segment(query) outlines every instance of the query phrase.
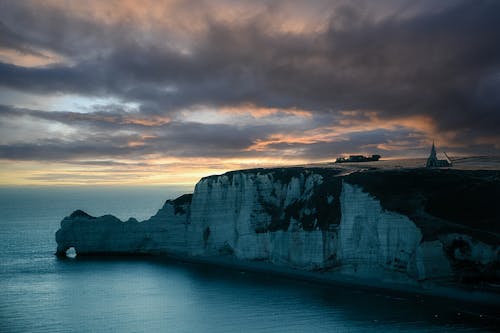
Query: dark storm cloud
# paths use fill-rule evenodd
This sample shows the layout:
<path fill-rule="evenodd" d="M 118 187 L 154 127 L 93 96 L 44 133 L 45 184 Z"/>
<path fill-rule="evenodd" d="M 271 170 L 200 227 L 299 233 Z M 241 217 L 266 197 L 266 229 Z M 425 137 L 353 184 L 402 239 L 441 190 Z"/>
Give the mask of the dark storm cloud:
<path fill-rule="evenodd" d="M 116 142 L 99 143 L 91 142 L 73 142 L 69 143 L 61 140 L 45 140 L 37 143 L 21 143 L 5 145 L 0 145 L 0 158 L 12 160 L 33 160 L 46 161 L 77 158 L 91 158 L 109 156 L 125 156 L 133 152 L 132 148 L 118 146 Z"/>
<path fill-rule="evenodd" d="M 257 151 L 249 149 L 257 140 L 269 138 L 277 132 L 286 133 L 290 131 L 287 125 L 259 125 L 251 124 L 236 126 L 225 124 L 208 124 L 174 121 L 163 124 L 140 125 L 130 123 L 131 114 L 107 112 L 82 113 L 68 112 L 54 112 L 15 108 L 0 105 L 0 130 L 9 124 L 3 124 L 7 118 L 21 123 L 23 119 L 30 118 L 37 122 L 41 120 L 48 120 L 54 123 L 69 125 L 78 130 L 79 138 L 69 139 L 52 139 L 40 140 L 35 143 L 0 144 L 0 158 L 15 160 L 34 160 L 56 161 L 87 158 L 124 158 L 132 156 L 138 158 L 150 154 L 169 157 L 212 157 L 219 158 L 238 157 L 275 156 L 278 152 L 284 156 L 299 157 L 316 159 L 359 150 L 378 151 L 377 145 L 390 143 L 390 141 L 404 142 L 410 140 L 423 139 L 423 134 L 418 135 L 407 129 L 361 131 L 346 134 L 334 142 L 317 142 L 308 144 L 292 142 L 269 143 L 265 151 Z M 110 166 L 125 166 L 124 163 L 109 161 L 83 162 L 91 165 Z M 312 123 L 313 128 L 318 124 Z M 324 116 L 322 120 L 328 120 Z"/>
<path fill-rule="evenodd" d="M 414 142 L 425 139 L 423 133 L 416 133 L 403 128 L 391 130 L 380 129 L 368 131 L 354 132 L 346 134 L 337 140 L 331 141 L 323 141 L 311 143 L 290 142 L 274 143 L 269 144 L 267 148 L 272 151 L 290 151 L 291 155 L 299 155 L 306 158 L 315 159 L 328 157 L 332 159 L 337 156 L 347 153 L 359 152 L 366 154 L 382 154 L 386 157 L 391 156 L 391 152 L 379 147 L 381 146 L 399 144 L 401 148 L 407 151 L 414 151 L 421 154 L 424 152 L 420 147 L 414 147 Z M 429 149 L 426 146 L 425 153 Z"/>
<path fill-rule="evenodd" d="M 0 2 L 0 31 L 3 35 L 0 39 L 0 46 L 14 46 L 15 49 L 22 50 L 27 47 L 37 49 L 51 50 L 66 56 L 85 58 L 89 53 L 96 54 L 102 54 L 110 47 L 110 43 L 120 35 L 125 36 L 125 26 L 117 26 L 110 29 L 89 17 L 85 19 L 78 18 L 78 14 L 66 9 L 50 7 L 41 2 L 26 0 L 17 1 L 8 0 Z"/>
<path fill-rule="evenodd" d="M 10 29 L 4 24 L 0 21 L 0 47 L 12 49 L 22 53 L 29 54 L 33 54 L 39 56 L 42 54 L 36 51 L 29 47 L 29 43 L 24 42 L 19 34 L 17 34 Z"/>
<path fill-rule="evenodd" d="M 15 108 L 0 105 L 0 130 L 10 125 L 4 122 L 8 119 L 20 123 L 28 117 L 36 122 L 40 120 L 48 120 L 52 122 L 69 125 L 78 131 L 78 138 L 53 139 L 39 140 L 35 143 L 12 143 L 0 145 L 0 158 L 16 160 L 62 160 L 78 158 L 105 157 L 126 157 L 150 154 L 158 154 L 162 156 L 211 157 L 251 156 L 256 153 L 248 153 L 243 151 L 259 138 L 264 137 L 284 128 L 278 125 L 259 125 L 249 124 L 245 126 L 235 126 L 224 124 L 206 124 L 191 122 L 173 122 L 144 125 L 130 122 L 138 115 L 130 114 L 115 114 L 107 112 L 86 113 L 64 112 L 54 112 Z"/>
<path fill-rule="evenodd" d="M 196 105 L 217 106 L 236 106 L 245 102 L 264 107 L 296 108 L 309 110 L 319 117 L 344 110 L 374 110 L 383 120 L 418 115 L 430 115 L 439 130 L 459 132 L 456 142 L 474 147 L 473 141 L 483 137 L 499 138 L 500 114 L 500 19 L 500 1 L 474 1 L 457 1 L 439 10 L 422 10 L 416 15 L 374 17 L 367 6 L 346 6 L 333 9 L 326 27 L 297 34 L 270 30 L 273 20 L 282 7 L 277 5 L 243 20 L 221 21 L 206 13 L 203 32 L 198 32 L 185 50 L 168 43 L 169 34 L 162 40 L 160 31 L 144 36 L 142 31 L 123 24 L 106 24 L 67 12 L 12 4 L 0 18 L 3 22 L 0 28 L 7 36 L 1 44 L 18 50 L 45 49 L 60 53 L 73 63 L 30 68 L 0 63 L 0 86 L 41 94 L 72 93 L 94 96 L 114 96 L 139 103 L 141 114 L 167 114 Z M 120 142 L 109 142 L 110 146 L 103 149 L 102 154 L 118 155 L 136 152 L 146 153 L 161 150 L 186 156 L 238 156 L 257 139 L 264 138 L 282 127 L 244 127 L 172 122 L 161 126 L 162 131 L 144 147 L 123 148 Z M 303 147 L 305 156 L 319 156 L 325 152 L 358 150 L 368 143 L 384 143 L 399 136 L 393 131 L 385 130 L 383 136 L 370 135 L 368 140 L 359 135 L 352 135 L 349 142 L 316 144 Z M 96 113 L 78 116 L 71 113 L 54 114 L 36 116 L 65 123 L 85 122 L 95 127 L 114 129 L 119 120 L 105 121 L 104 114 Z M 68 146 L 62 143 L 60 158 L 72 154 L 86 154 L 87 148 L 97 155 L 102 153 L 93 146 Z M 0 147 L 3 158 L 22 158 L 32 151 L 28 146 L 24 152 L 14 152 L 23 147 Z M 56 147 L 50 145 L 46 154 L 32 152 L 39 158 L 50 156 L 57 158 Z M 128 124 L 129 128 L 152 130 L 147 126 Z M 406 139 L 411 140 L 408 129 Z"/>
<path fill-rule="evenodd" d="M 38 93 L 56 93 L 67 92 L 87 94 L 99 93 L 99 91 L 106 92 L 100 83 L 99 72 L 89 72 L 90 69 L 82 65 L 76 67 L 54 66 L 39 68 L 27 68 L 10 64 L 0 63 L 0 84 L 7 87 L 26 91 L 30 91 Z"/>
<path fill-rule="evenodd" d="M 83 113 L 79 112 L 59 111 L 45 111 L 22 108 L 17 108 L 0 104 L 0 124 L 7 119 L 16 119 L 25 117 L 29 117 L 38 120 L 45 120 L 82 128 L 90 128 L 93 130 L 108 131 L 111 136 L 113 131 L 122 130 L 129 130 L 142 131 L 158 127 L 169 122 L 168 118 L 163 119 L 145 118 L 142 114 L 126 111 L 125 108 L 114 105 L 98 106 L 101 111 Z"/>

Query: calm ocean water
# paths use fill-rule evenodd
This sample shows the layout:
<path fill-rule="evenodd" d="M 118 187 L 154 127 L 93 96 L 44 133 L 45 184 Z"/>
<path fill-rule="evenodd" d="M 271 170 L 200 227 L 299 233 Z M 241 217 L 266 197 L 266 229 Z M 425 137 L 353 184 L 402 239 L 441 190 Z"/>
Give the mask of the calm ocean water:
<path fill-rule="evenodd" d="M 0 188 L 0 332 L 288 332 L 318 332 L 401 331 L 409 332 L 432 331 L 439 332 L 448 331 L 459 332 L 494 331 L 500 324 L 497 309 L 454 301 L 349 289 L 341 286 L 328 287 L 269 276 L 174 262 L 163 259 L 130 258 L 84 259 L 57 259 L 53 254 L 56 247 L 54 235 L 62 218 L 78 208 L 94 215 L 112 213 L 123 219 L 133 216 L 143 220 L 155 213 L 165 200 L 192 191 L 190 187 L 110 188 Z"/>

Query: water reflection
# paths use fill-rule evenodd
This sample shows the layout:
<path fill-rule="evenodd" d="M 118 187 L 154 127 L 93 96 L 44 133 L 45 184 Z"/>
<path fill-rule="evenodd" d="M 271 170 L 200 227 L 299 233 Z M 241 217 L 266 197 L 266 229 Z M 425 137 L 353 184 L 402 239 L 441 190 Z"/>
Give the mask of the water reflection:
<path fill-rule="evenodd" d="M 105 304 L 100 317 L 96 314 L 91 317 L 99 322 L 99 318 L 118 318 L 133 326 L 136 320 L 153 330 L 176 326 L 176 331 L 232 332 L 237 331 L 293 332 L 314 331 L 319 332 L 336 330 L 345 331 L 427 331 L 494 330 L 500 323 L 495 309 L 484 305 L 466 304 L 444 299 L 405 294 L 379 292 L 290 280 L 285 278 L 259 273 L 243 272 L 205 265 L 182 263 L 170 260 L 145 257 L 119 258 L 81 258 L 59 262 L 59 266 L 69 275 L 62 290 L 73 294 L 71 298 L 85 305 L 101 308 Z"/>

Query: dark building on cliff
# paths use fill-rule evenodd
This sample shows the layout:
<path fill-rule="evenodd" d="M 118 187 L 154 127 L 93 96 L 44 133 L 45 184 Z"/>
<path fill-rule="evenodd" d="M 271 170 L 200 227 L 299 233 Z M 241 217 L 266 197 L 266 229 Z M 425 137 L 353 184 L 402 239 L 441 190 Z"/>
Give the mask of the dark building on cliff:
<path fill-rule="evenodd" d="M 430 155 L 427 160 L 426 166 L 427 168 L 440 167 L 448 167 L 452 165 L 450 160 L 448 159 L 444 159 L 442 160 L 438 159 L 434 142 L 433 142 L 431 150 Z"/>
<path fill-rule="evenodd" d="M 364 156 L 362 155 L 350 155 L 348 158 L 342 157 L 337 158 L 335 163 L 357 162 L 362 162 L 377 161 L 379 160 L 381 156 L 379 155 Z"/>

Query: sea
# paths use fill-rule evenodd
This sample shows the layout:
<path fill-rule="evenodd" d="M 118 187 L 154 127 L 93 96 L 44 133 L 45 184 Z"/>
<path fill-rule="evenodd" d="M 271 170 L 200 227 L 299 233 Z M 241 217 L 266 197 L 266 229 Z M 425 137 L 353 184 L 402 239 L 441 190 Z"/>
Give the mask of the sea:
<path fill-rule="evenodd" d="M 499 309 L 491 306 L 453 300 L 334 285 L 327 285 L 204 265 L 179 262 L 163 258 L 135 257 L 78 258 L 58 259 L 54 254 L 56 249 L 55 234 L 62 218 L 69 215 L 73 210 L 82 209 L 92 215 L 113 214 L 124 220 L 131 216 L 141 220 L 149 218 L 163 205 L 164 201 L 192 191 L 193 186 L 117 187 L 88 187 L 0 187 L 0 332 L 231 332 L 448 332 L 470 332 L 497 331 L 500 326 Z"/>

